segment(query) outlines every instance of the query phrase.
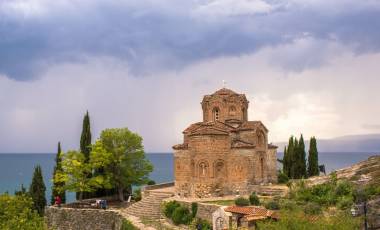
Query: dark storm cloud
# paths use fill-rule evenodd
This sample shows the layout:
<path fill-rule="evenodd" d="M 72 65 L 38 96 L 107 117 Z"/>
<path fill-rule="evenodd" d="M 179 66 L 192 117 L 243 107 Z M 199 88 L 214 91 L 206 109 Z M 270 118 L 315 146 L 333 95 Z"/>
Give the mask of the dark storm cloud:
<path fill-rule="evenodd" d="M 232 1 L 225 0 L 215 1 L 124 1 L 53 1 L 35 0 L 33 1 L 13 1 L 0 3 L 0 72 L 15 80 L 30 80 L 49 66 L 58 63 L 85 61 L 88 57 L 99 56 L 110 56 L 125 61 L 134 75 L 140 75 L 168 69 L 175 70 L 205 59 L 226 56 L 236 56 L 252 53 L 264 47 L 290 43 L 306 35 L 322 42 L 334 41 L 349 47 L 357 54 L 380 51 L 380 20 L 376 20 L 380 14 L 380 4 L 372 1 L 337 1 L 333 3 L 318 3 L 311 1 L 250 1 L 246 0 Z M 298 59 L 277 63 L 287 69 L 296 71 L 322 64 L 324 60 L 315 58 L 305 62 L 301 55 Z M 304 55 L 316 55 L 323 47 L 322 44 Z M 230 10 L 233 5 L 235 10 Z"/>

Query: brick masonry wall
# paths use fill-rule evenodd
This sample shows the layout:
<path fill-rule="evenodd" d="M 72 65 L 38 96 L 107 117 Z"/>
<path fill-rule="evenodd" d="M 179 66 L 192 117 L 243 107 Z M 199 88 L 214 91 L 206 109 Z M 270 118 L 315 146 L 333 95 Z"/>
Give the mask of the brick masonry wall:
<path fill-rule="evenodd" d="M 122 223 L 123 218 L 119 214 L 115 212 L 110 210 L 92 209 L 85 209 L 61 208 L 50 206 L 45 209 L 45 222 L 49 229 L 62 230 L 117 230 L 121 229 Z"/>

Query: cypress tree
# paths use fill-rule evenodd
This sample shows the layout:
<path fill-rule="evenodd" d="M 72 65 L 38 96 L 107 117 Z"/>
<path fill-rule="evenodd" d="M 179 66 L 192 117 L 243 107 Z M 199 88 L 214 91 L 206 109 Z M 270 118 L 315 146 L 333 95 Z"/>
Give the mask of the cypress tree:
<path fill-rule="evenodd" d="M 306 158 L 305 145 L 303 136 L 302 133 L 300 138 L 299 145 L 299 158 L 300 156 L 299 162 L 299 166 L 300 178 L 307 178 L 306 165 Z"/>
<path fill-rule="evenodd" d="M 287 148 L 285 145 L 284 149 L 283 164 L 283 173 L 286 175 L 288 175 L 288 170 L 289 172 L 288 165 L 288 157 Z"/>
<path fill-rule="evenodd" d="M 308 176 L 314 176 L 319 175 L 318 158 L 318 153 L 316 139 L 315 137 L 312 137 L 310 140 L 309 154 L 308 157 Z"/>
<path fill-rule="evenodd" d="M 290 166 L 290 178 L 297 179 L 298 177 L 297 165 L 298 159 L 298 142 L 297 138 L 294 138 L 293 146 L 292 150 Z"/>
<path fill-rule="evenodd" d="M 289 140 L 289 142 L 287 152 L 287 157 L 288 163 L 287 170 L 288 168 L 287 175 L 289 178 L 293 178 L 292 166 L 294 157 L 294 138 L 292 135 Z"/>
<path fill-rule="evenodd" d="M 91 149 L 90 144 L 91 146 L 91 134 L 90 119 L 88 111 L 87 111 L 85 115 L 83 120 L 83 124 L 80 142 L 80 149 L 82 154 L 84 154 L 87 163 L 89 161 L 89 157 Z"/>
<path fill-rule="evenodd" d="M 42 171 L 40 165 L 37 165 L 34 170 L 33 179 L 32 177 L 32 182 L 29 189 L 29 193 L 33 201 L 33 207 L 42 217 L 44 213 L 44 209 L 47 203 L 46 200 L 45 194 L 46 188 L 43 180 Z"/>
<path fill-rule="evenodd" d="M 66 199 L 65 192 L 63 189 L 63 188 L 65 184 L 60 182 L 55 182 L 55 180 L 54 179 L 57 172 L 62 171 L 62 166 L 61 161 L 62 163 L 62 157 L 61 144 L 62 143 L 58 142 L 58 149 L 55 160 L 56 162 L 53 173 L 53 184 L 52 189 L 51 204 L 53 205 L 55 202 L 55 197 L 58 196 L 61 198 L 62 203 L 65 203 Z"/>
<path fill-rule="evenodd" d="M 91 132 L 90 119 L 88 111 L 86 111 L 86 113 L 83 119 L 82 130 L 80 141 L 80 153 L 84 155 L 85 157 L 85 162 L 88 163 L 91 150 L 91 136 L 92 138 Z M 91 193 L 85 192 L 82 194 L 82 198 L 85 199 L 90 198 L 92 197 Z M 79 192 L 76 193 L 76 198 L 79 199 Z M 88 175 L 88 177 L 91 177 L 93 175 Z"/>

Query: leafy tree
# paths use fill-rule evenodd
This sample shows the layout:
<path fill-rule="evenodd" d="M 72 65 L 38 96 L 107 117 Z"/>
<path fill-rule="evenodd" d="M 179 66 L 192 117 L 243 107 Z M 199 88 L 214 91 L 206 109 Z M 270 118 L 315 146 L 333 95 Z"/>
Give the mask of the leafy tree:
<path fill-rule="evenodd" d="M 33 203 L 33 207 L 42 217 L 44 213 L 44 209 L 47 203 L 46 200 L 45 194 L 46 188 L 43 179 L 41 167 L 37 165 L 34 170 L 33 179 L 32 177 L 32 182 L 29 189 L 29 193 L 32 199 Z"/>
<path fill-rule="evenodd" d="M 86 161 L 85 156 L 77 151 L 72 150 L 63 155 L 62 168 L 62 172 L 57 172 L 55 176 L 54 180 L 60 183 L 64 183 L 65 185 L 63 189 L 74 192 L 77 192 L 79 195 L 78 199 L 81 200 L 83 199 L 83 192 L 92 192 L 99 188 L 105 187 L 107 188 L 111 187 L 110 182 L 109 184 L 110 179 L 100 175 L 93 177 L 88 177 L 92 170 L 99 167 L 104 163 L 99 164 L 102 160 L 95 157 L 92 161 L 88 162 Z"/>
<path fill-rule="evenodd" d="M 106 176 L 110 179 L 111 184 L 117 189 L 119 200 L 124 201 L 124 191 L 126 190 L 130 195 L 132 191 L 132 185 L 139 185 L 146 184 L 149 180 L 148 175 L 153 170 L 153 166 L 146 158 L 142 143 L 142 138 L 137 134 L 132 132 L 126 128 L 122 128 L 120 129 L 107 129 L 102 131 L 100 138 L 95 144 L 91 153 L 91 157 L 97 159 L 103 159 L 97 164 L 101 164 Z"/>
<path fill-rule="evenodd" d="M 310 145 L 308 159 L 308 176 L 315 176 L 319 175 L 318 158 L 318 154 L 316 138 L 314 137 L 313 136 L 310 140 Z"/>
<path fill-rule="evenodd" d="M 55 197 L 58 196 L 61 198 L 62 203 L 65 203 L 66 201 L 66 196 L 65 191 L 63 188 L 65 184 L 62 182 L 58 182 L 54 180 L 55 176 L 57 172 L 62 172 L 62 155 L 61 144 L 62 143 L 58 142 L 58 149 L 55 160 L 56 162 L 53 172 L 53 184 L 52 189 L 51 204 L 53 205 L 55 202 Z"/>
<path fill-rule="evenodd" d="M 24 194 L 13 196 L 6 194 L 0 194 L 0 229 L 9 230 L 44 230 L 44 225 L 43 218 L 39 216 L 37 212 L 33 208 L 33 203 L 32 198 Z"/>

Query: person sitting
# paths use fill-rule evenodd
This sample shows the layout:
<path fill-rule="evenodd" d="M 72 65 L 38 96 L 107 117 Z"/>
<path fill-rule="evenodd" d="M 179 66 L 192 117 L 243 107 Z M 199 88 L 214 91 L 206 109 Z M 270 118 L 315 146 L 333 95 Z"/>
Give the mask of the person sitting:
<path fill-rule="evenodd" d="M 55 199 L 55 205 L 58 205 L 56 206 L 61 207 L 62 200 L 61 200 L 60 196 L 56 196 Z"/>

